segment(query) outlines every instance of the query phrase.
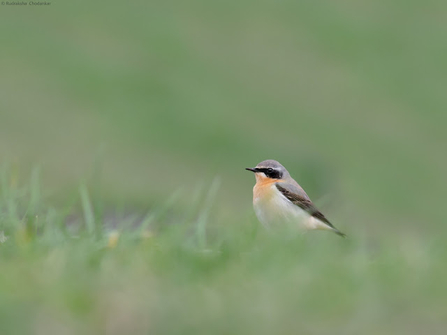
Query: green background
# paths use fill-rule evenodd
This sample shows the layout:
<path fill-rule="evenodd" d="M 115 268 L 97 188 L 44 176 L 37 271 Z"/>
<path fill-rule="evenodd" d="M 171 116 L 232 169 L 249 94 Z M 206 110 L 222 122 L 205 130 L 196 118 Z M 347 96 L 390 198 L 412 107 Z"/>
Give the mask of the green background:
<path fill-rule="evenodd" d="M 444 210 L 447 161 L 447 43 L 446 4 L 441 1 L 248 1 L 129 1 L 86 2 L 54 0 L 50 6 L 0 6 L 0 159 L 20 185 L 26 182 L 34 165 L 41 166 L 43 197 L 57 208 L 74 197 L 82 180 L 97 189 L 103 208 L 125 207 L 139 213 L 162 206 L 172 194 L 182 189 L 174 210 L 180 217 L 197 190 L 206 189 L 216 177 L 221 183 L 210 216 L 221 225 L 252 219 L 251 194 L 255 178 L 243 169 L 266 159 L 277 159 L 286 167 L 330 220 L 352 240 L 375 245 L 387 244 L 385 264 L 394 251 L 410 262 L 433 241 L 446 235 Z M 376 325 L 382 334 L 431 328 L 434 333 L 445 325 L 445 308 L 427 296 L 429 290 L 436 297 L 435 284 L 410 303 L 418 305 L 424 299 L 434 302 L 404 315 L 399 313 L 405 294 L 396 294 L 392 327 L 382 318 L 368 324 L 368 312 L 340 334 L 357 334 L 362 325 Z M 392 260 L 380 280 L 370 282 L 384 288 L 392 280 L 409 280 L 411 269 L 395 270 Z M 21 313 L 28 308 L 25 297 L 4 303 L 0 313 L 16 303 Z M 305 328 L 310 333 L 328 332 L 335 321 L 324 314 L 327 326 Z M 250 326 L 227 330 L 217 321 L 213 324 L 225 334 L 254 331 Z M 441 250 L 425 255 L 445 267 Z M 223 273 L 237 285 L 242 280 L 235 269 Z M 163 301 L 167 316 L 178 312 L 175 303 Z M 178 331 L 187 333 L 188 322 L 180 318 Z M 207 298 L 227 306 L 232 305 L 218 295 Z M 281 298 L 271 292 L 267 281 L 264 288 L 280 306 Z M 246 312 L 244 320 L 256 320 L 260 314 Z M 401 285 L 410 291 L 418 292 L 418 284 Z M 384 289 L 385 295 L 393 293 L 398 285 Z M 317 314 L 310 313 L 309 322 L 318 322 Z M 420 272 L 425 273 L 426 259 L 422 257 Z M 358 264 L 345 259 L 355 273 Z M 168 325 L 170 321 L 159 317 L 160 325 Z M 276 250 L 282 244 L 266 243 Z M 266 312 L 276 322 L 282 318 Z M 284 325 L 285 333 L 296 328 Z M 413 326 L 401 326 L 412 320 Z"/>

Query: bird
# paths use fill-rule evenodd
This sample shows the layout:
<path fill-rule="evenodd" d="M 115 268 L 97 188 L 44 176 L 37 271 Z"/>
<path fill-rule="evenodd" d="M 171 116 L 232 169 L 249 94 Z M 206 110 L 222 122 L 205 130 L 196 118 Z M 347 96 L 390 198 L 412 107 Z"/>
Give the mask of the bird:
<path fill-rule="evenodd" d="M 256 183 L 253 189 L 253 204 L 254 210 L 259 221 L 265 226 L 269 228 L 277 223 L 286 222 L 296 224 L 305 230 L 326 230 L 331 231 L 342 237 L 346 237 L 346 235 L 333 226 L 333 225 L 315 206 L 309 197 L 303 189 L 290 175 L 286 168 L 275 160 L 265 160 L 256 165 L 256 167 L 245 169 L 255 173 Z"/>

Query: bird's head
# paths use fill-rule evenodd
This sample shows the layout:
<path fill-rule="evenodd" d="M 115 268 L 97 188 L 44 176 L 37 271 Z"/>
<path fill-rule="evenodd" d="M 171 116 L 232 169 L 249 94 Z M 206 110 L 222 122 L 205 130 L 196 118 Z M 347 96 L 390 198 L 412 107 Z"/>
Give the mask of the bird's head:
<path fill-rule="evenodd" d="M 278 162 L 274 160 L 266 160 L 259 163 L 256 167 L 252 168 L 246 168 L 246 170 L 254 172 L 257 180 L 258 181 L 266 179 L 282 179 L 285 177 L 289 176 L 288 170 Z"/>

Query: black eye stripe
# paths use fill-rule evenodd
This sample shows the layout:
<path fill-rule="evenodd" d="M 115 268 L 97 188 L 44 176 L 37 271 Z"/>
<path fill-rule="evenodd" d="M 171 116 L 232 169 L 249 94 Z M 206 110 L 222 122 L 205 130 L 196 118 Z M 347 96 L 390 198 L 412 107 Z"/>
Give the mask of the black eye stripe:
<path fill-rule="evenodd" d="M 272 168 L 257 168 L 257 171 L 262 172 L 268 177 L 271 178 L 276 179 L 280 179 L 282 176 L 282 172 L 279 171 Z"/>

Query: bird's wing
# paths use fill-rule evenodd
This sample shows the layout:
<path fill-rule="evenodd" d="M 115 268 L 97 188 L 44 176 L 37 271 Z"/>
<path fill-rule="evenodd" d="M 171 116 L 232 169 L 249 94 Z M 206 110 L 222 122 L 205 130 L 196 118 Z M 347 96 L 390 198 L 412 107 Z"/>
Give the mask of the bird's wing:
<path fill-rule="evenodd" d="M 294 204 L 302 209 L 307 212 L 312 216 L 316 218 L 335 230 L 338 231 L 326 218 L 314 205 L 310 199 L 301 187 L 298 189 L 303 191 L 302 193 L 294 192 L 296 187 L 297 186 L 282 182 L 275 183 L 275 185 L 280 192 L 290 201 Z"/>

